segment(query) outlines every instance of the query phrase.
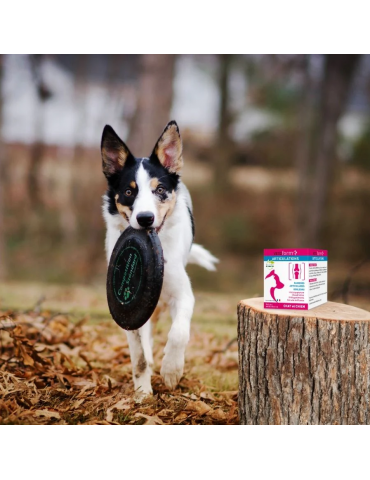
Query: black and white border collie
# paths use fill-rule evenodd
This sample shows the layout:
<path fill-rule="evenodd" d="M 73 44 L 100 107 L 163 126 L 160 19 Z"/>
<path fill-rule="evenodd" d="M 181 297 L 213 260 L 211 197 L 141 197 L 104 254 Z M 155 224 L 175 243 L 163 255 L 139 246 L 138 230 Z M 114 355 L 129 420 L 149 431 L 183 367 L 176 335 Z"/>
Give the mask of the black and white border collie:
<path fill-rule="evenodd" d="M 219 261 L 201 246 L 193 243 L 194 228 L 191 197 L 180 176 L 183 165 L 182 150 L 182 142 L 176 121 L 172 121 L 167 124 L 150 157 L 136 158 L 109 125 L 104 128 L 101 145 L 103 170 L 108 183 L 108 189 L 103 198 L 103 215 L 107 226 L 106 243 L 107 262 L 120 235 L 129 225 L 135 229 L 154 228 L 157 232 L 161 241 L 165 261 L 163 286 L 159 303 L 168 305 L 172 319 L 172 324 L 164 351 L 164 356 L 161 369 L 161 375 L 167 387 L 174 389 L 183 375 L 185 350 L 189 339 L 191 319 L 194 305 L 194 298 L 189 278 L 185 269 L 187 263 L 194 263 L 202 266 L 209 270 L 215 270 L 215 264 Z M 126 332 L 130 350 L 136 396 L 140 399 L 152 393 L 151 378 L 153 359 L 150 319 L 144 326 L 137 330 Z"/>

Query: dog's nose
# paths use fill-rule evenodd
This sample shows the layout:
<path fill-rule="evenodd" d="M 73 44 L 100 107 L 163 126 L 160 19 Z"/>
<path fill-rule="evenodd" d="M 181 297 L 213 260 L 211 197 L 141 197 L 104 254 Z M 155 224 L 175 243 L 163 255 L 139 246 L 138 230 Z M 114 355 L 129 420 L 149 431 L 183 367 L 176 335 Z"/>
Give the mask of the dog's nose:
<path fill-rule="evenodd" d="M 137 220 L 140 226 L 147 228 L 151 226 L 153 224 L 154 220 L 154 215 L 152 212 L 148 211 L 144 211 L 137 214 Z"/>

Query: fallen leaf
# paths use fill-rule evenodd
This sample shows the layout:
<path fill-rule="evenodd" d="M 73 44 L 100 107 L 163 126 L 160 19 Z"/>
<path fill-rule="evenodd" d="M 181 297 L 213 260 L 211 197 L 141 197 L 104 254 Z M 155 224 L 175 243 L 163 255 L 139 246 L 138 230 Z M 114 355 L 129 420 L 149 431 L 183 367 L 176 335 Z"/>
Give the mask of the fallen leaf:
<path fill-rule="evenodd" d="M 181 422 L 182 422 L 187 419 L 189 415 L 188 414 L 184 412 L 180 412 L 175 418 L 176 418 L 176 422 L 180 423 Z"/>
<path fill-rule="evenodd" d="M 74 409 L 78 409 L 80 406 L 85 400 L 85 398 L 83 398 L 78 400 L 74 403 L 74 404 L 72 408 Z"/>
<path fill-rule="evenodd" d="M 189 402 L 187 405 L 185 410 L 189 411 L 194 412 L 201 416 L 205 414 L 211 410 L 211 407 L 204 402 L 202 401 L 198 401 L 194 402 Z"/>
<path fill-rule="evenodd" d="M 168 417 L 173 415 L 173 410 L 169 409 L 164 409 L 159 412 L 158 411 L 158 416 L 164 417 Z"/>
<path fill-rule="evenodd" d="M 23 362 L 25 365 L 32 366 L 34 365 L 34 361 L 33 359 L 27 352 L 23 345 L 20 345 L 20 350 L 23 360 Z"/>
<path fill-rule="evenodd" d="M 220 409 L 216 409 L 218 410 L 213 410 L 207 415 L 211 416 L 211 418 L 218 421 L 222 421 L 226 419 L 227 417 L 227 415 Z"/>
<path fill-rule="evenodd" d="M 205 391 L 200 393 L 200 398 L 201 398 L 212 401 L 216 401 L 215 397 L 209 392 Z"/>
<path fill-rule="evenodd" d="M 0 330 L 11 330 L 15 329 L 16 325 L 15 324 L 10 317 L 7 317 L 0 319 Z"/>
<path fill-rule="evenodd" d="M 163 424 L 162 420 L 157 417 L 159 416 L 150 416 L 145 414 L 139 413 L 137 413 L 133 416 L 137 417 L 141 417 L 146 419 L 145 425 L 163 425 Z"/>
<path fill-rule="evenodd" d="M 132 399 L 130 398 L 124 398 L 119 401 L 107 409 L 106 416 L 106 421 L 111 422 L 112 422 L 113 418 L 113 411 L 114 409 L 119 410 L 127 410 L 131 409 L 132 403 Z"/>
<path fill-rule="evenodd" d="M 124 410 L 129 409 L 131 408 L 132 400 L 131 398 L 124 398 L 122 399 L 110 407 L 111 409 Z"/>
<path fill-rule="evenodd" d="M 57 412 L 44 409 L 45 410 L 36 410 L 35 415 L 36 416 L 38 417 L 43 416 L 49 418 L 54 418 L 59 419 L 61 418 L 59 413 Z"/>
<path fill-rule="evenodd" d="M 87 379 L 79 378 L 75 379 L 74 377 L 69 376 L 65 376 L 70 382 L 77 386 L 87 388 L 85 389 L 91 388 L 95 388 L 97 385 L 97 383 Z"/>
<path fill-rule="evenodd" d="M 194 394 L 184 393 L 182 396 L 186 398 L 188 398 L 192 400 L 198 400 L 198 397 Z"/>

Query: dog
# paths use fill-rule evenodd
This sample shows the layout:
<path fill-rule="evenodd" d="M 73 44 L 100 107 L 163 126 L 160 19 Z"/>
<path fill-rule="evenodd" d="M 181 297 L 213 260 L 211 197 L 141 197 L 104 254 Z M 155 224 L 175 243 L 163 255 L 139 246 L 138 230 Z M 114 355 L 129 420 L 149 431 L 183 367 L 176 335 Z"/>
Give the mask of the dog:
<path fill-rule="evenodd" d="M 178 126 L 175 121 L 169 121 L 149 157 L 136 158 L 111 127 L 107 124 L 102 133 L 101 150 L 103 172 L 107 180 L 108 187 L 103 199 L 103 214 L 106 224 L 106 253 L 108 264 L 114 247 L 121 233 L 129 226 L 135 229 L 153 228 L 158 233 L 162 246 L 164 258 L 164 274 L 162 291 L 158 305 L 168 305 L 172 319 L 172 325 L 170 329 L 160 372 L 166 386 L 174 390 L 183 375 L 186 346 L 189 340 L 191 319 L 193 314 L 194 298 L 190 281 L 185 269 L 187 263 L 197 264 L 211 271 L 215 270 L 218 259 L 200 245 L 193 243 L 194 233 L 194 225 L 192 203 L 189 191 L 181 180 L 181 172 L 183 167 L 182 142 Z M 136 396 L 139 400 L 152 393 L 151 379 L 153 360 L 151 330 L 150 320 L 138 330 L 126 331 L 130 352 Z"/>

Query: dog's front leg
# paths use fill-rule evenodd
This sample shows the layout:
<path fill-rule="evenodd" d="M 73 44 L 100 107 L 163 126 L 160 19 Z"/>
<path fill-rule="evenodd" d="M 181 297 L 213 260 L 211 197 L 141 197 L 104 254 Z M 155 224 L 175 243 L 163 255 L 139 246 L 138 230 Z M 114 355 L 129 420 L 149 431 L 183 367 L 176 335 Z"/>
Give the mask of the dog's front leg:
<path fill-rule="evenodd" d="M 150 320 L 144 326 L 137 330 L 131 331 L 126 331 L 130 352 L 132 367 L 136 399 L 140 401 L 146 396 L 152 394 L 151 377 L 152 372 L 151 367 L 153 361 L 150 342 Z"/>
<path fill-rule="evenodd" d="M 164 290 L 169 293 L 168 298 L 172 320 L 172 325 L 168 336 L 168 340 L 164 350 L 165 355 L 162 362 L 161 375 L 167 387 L 174 389 L 179 382 L 183 374 L 185 357 L 185 351 L 190 335 L 190 326 L 194 305 L 194 296 L 191 287 L 190 281 L 184 267 L 179 265 L 173 272 L 165 272 L 164 285 Z"/>
<path fill-rule="evenodd" d="M 136 399 L 140 401 L 146 396 L 152 394 L 151 377 L 153 360 L 151 340 L 151 325 L 149 320 L 144 326 L 137 330 L 131 331 L 126 331 L 129 347 L 133 373 L 133 379 Z M 122 232 L 109 224 L 107 225 L 106 246 L 107 260 L 108 264 L 115 245 Z"/>

